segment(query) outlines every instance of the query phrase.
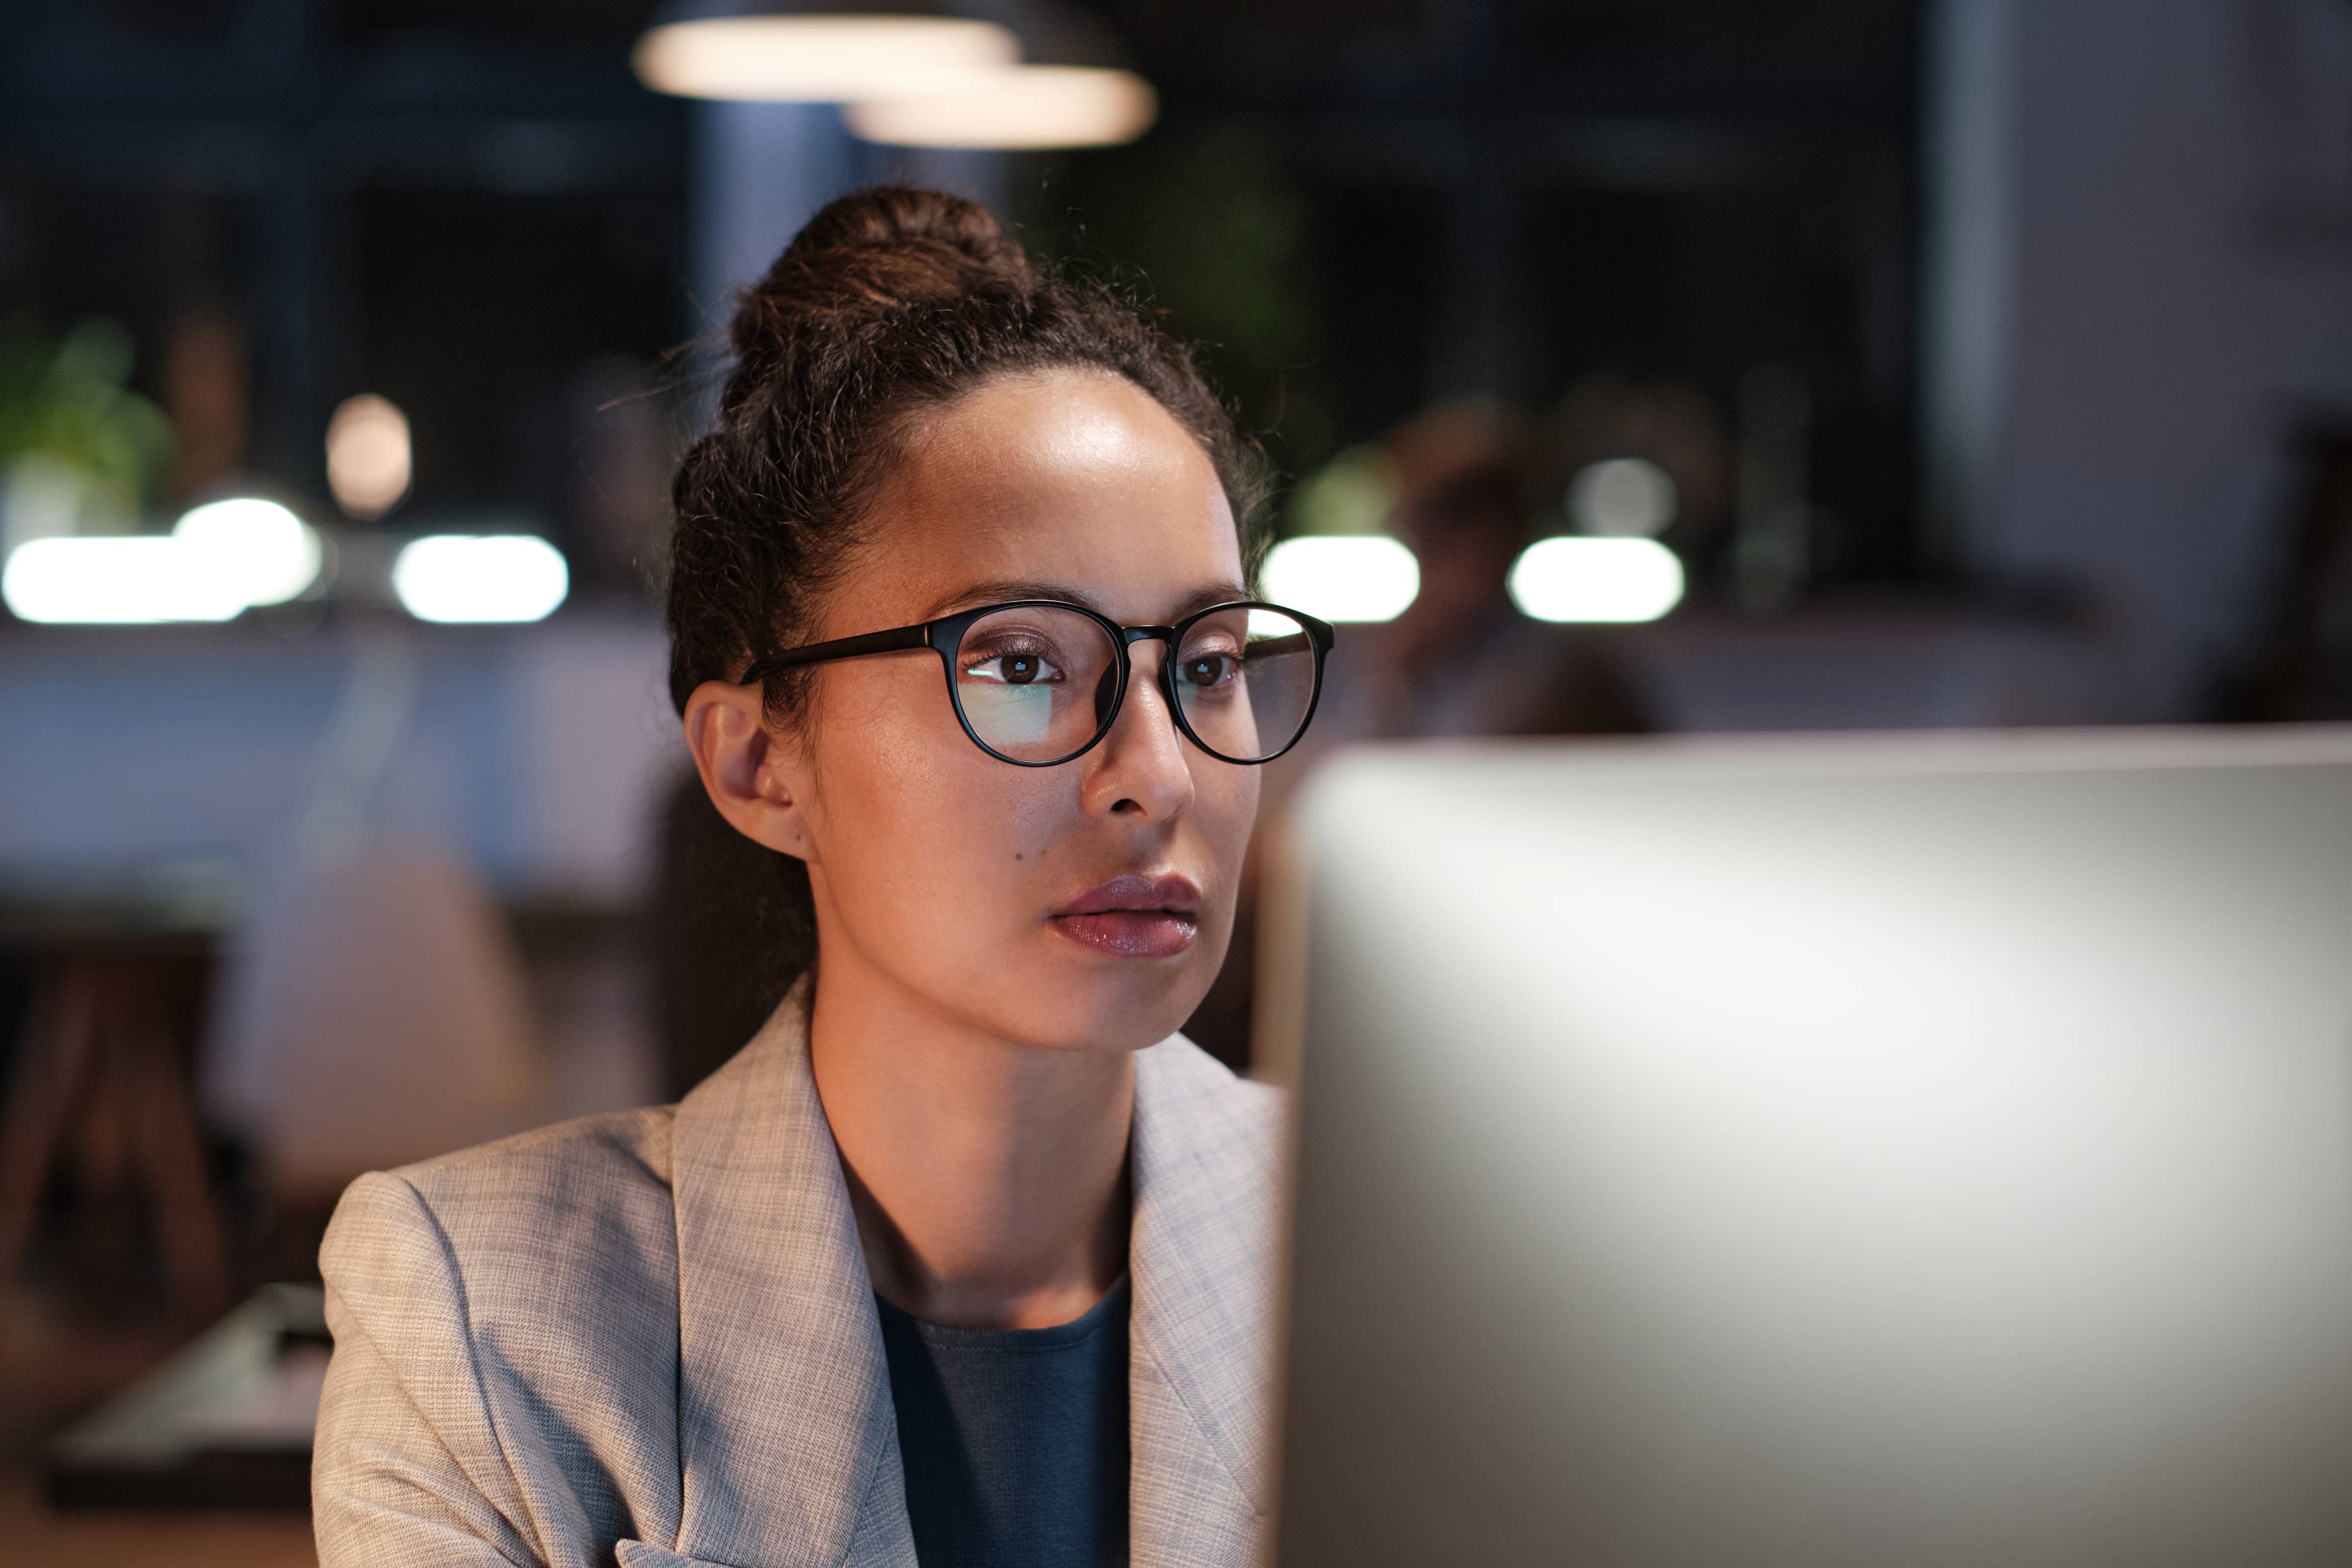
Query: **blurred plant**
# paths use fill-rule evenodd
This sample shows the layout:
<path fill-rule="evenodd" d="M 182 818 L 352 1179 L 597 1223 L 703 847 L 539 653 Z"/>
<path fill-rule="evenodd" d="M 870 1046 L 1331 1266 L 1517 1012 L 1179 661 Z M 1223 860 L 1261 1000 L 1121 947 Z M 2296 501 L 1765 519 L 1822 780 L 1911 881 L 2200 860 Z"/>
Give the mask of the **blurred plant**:
<path fill-rule="evenodd" d="M 1303 193 L 1261 140 L 1228 127 L 1178 139 L 1164 133 L 1129 149 L 1094 156 L 1074 168 L 1070 188 L 1078 232 L 1072 249 L 1117 274 L 1140 270 L 1151 300 L 1168 313 L 1171 329 L 1200 344 L 1213 378 L 1238 405 L 1244 426 L 1265 442 L 1281 466 L 1294 470 L 1328 456 L 1334 420 L 1317 389 L 1313 366 L 1321 333 L 1320 309 L 1307 252 L 1312 217 Z"/>
<path fill-rule="evenodd" d="M 0 531 L 9 547 L 29 539 L 64 533 L 127 531 L 136 527 L 142 504 L 171 456 L 173 437 L 169 419 L 157 405 L 127 386 L 134 354 L 129 332 L 118 323 L 102 318 L 87 319 L 59 339 L 46 334 L 27 317 L 0 321 Z"/>
<path fill-rule="evenodd" d="M 1401 488 L 1397 463 L 1386 451 L 1375 444 L 1364 444 L 1344 449 L 1319 469 L 1300 479 L 1289 492 L 1285 519 L 1285 532 L 1291 535 L 1360 535 L 1389 532 Z"/>

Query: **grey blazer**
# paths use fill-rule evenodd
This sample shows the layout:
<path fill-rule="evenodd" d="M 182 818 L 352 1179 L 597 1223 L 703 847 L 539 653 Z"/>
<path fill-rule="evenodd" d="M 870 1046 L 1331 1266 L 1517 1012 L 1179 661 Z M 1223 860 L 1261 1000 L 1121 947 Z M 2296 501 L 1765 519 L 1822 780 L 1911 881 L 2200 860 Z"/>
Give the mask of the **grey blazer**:
<path fill-rule="evenodd" d="M 677 1106 L 594 1117 L 357 1181 L 342 1198 L 321 1251 L 334 1352 L 320 1409 L 312 1489 L 321 1568 L 406 1564 L 768 1568 L 915 1568 L 880 1329 L 835 1147 L 807 1064 L 804 1000 L 797 991 L 743 1052 Z M 1271 1455 L 1268 1391 L 1280 1102 L 1175 1035 L 1139 1054 L 1132 1144 L 1131 1553 L 1137 1568 L 1251 1563 L 1262 1549 Z"/>

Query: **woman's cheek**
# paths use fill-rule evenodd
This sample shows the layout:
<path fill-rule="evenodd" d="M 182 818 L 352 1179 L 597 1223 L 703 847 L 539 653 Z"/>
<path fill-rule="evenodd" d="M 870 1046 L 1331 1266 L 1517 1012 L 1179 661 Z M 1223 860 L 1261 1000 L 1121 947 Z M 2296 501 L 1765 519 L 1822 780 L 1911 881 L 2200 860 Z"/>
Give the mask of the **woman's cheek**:
<path fill-rule="evenodd" d="M 1196 793 L 1196 800 L 1206 821 L 1202 825 L 1218 859 L 1220 874 L 1229 885 L 1237 880 L 1256 817 L 1261 784 L 1258 768 L 1223 765 L 1213 788 Z"/>
<path fill-rule="evenodd" d="M 1034 920 L 1041 898 L 1035 888 L 1055 835 L 1056 815 L 1049 809 L 1039 775 L 992 762 L 973 752 L 982 767 L 946 766 L 933 774 L 919 792 L 897 803 L 896 850 L 910 877 L 921 883 L 933 908 L 964 937 L 1013 933 L 1012 928 Z"/>

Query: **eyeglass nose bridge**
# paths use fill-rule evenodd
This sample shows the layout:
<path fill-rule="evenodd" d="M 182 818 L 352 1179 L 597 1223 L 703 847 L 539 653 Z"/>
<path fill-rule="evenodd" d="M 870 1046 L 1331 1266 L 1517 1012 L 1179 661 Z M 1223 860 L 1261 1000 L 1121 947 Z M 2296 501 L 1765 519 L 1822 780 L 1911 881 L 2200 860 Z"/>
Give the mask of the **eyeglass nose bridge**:
<path fill-rule="evenodd" d="M 1106 734 L 1118 713 L 1124 710 L 1127 691 L 1132 681 L 1131 648 L 1139 642 L 1158 641 L 1163 645 L 1164 651 L 1156 682 L 1168 707 L 1168 721 L 1181 738 L 1190 739 L 1187 726 L 1178 713 L 1179 700 L 1174 684 L 1174 664 L 1179 647 L 1177 627 L 1168 626 L 1135 626 L 1118 627 L 1121 641 L 1122 667 L 1115 706 L 1111 714 L 1106 717 L 1102 727 Z"/>

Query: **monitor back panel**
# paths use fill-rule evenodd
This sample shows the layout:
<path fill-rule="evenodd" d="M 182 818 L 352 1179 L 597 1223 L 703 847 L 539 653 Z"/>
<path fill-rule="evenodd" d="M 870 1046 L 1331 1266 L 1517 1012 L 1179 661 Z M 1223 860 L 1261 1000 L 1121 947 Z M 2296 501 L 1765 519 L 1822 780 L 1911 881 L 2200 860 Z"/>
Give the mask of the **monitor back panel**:
<path fill-rule="evenodd" d="M 2342 1563 L 2352 1561 L 2352 736 L 2326 731 L 2236 735 L 1370 752 L 1335 764 L 1308 790 L 1290 846 L 1304 933 L 1274 958 L 1269 985 L 1292 996 L 1301 1088 L 1279 1551 L 1283 1564 L 1804 1565 Z"/>

